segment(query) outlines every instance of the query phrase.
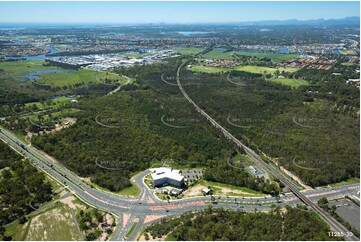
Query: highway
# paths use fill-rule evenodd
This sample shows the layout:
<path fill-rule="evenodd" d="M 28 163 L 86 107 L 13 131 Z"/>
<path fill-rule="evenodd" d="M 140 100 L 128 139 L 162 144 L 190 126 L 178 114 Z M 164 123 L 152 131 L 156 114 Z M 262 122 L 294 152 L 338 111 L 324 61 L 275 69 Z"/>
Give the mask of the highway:
<path fill-rule="evenodd" d="M 101 191 L 91 187 L 78 178 L 78 176 L 61 165 L 55 160 L 28 144 L 16 137 L 12 132 L 0 127 L 0 138 L 12 148 L 26 158 L 39 169 L 63 185 L 84 202 L 96 208 L 112 213 L 118 218 L 117 229 L 113 234 L 112 240 L 135 240 L 143 227 L 148 225 L 153 222 L 168 216 L 177 216 L 186 212 L 198 210 L 207 208 L 211 203 L 211 197 L 207 196 L 196 197 L 172 200 L 170 202 L 162 201 L 154 195 L 154 190 L 148 188 L 144 182 L 144 177 L 152 172 L 148 170 L 138 174 L 130 181 L 141 189 L 141 194 L 135 197 L 115 195 L 109 192 Z M 247 211 L 265 211 L 269 210 L 272 204 L 282 207 L 286 205 L 294 206 L 302 203 L 298 197 L 304 197 L 313 204 L 322 197 L 335 198 L 340 198 L 346 195 L 355 195 L 359 190 L 359 184 L 354 184 L 335 188 L 324 188 L 302 191 L 297 196 L 290 194 L 281 195 L 279 202 L 275 197 L 268 196 L 253 198 L 249 197 L 215 196 L 216 204 L 212 204 L 213 207 Z M 137 225 L 133 233 L 127 236 L 128 231 L 130 230 L 135 221 Z M 256 160 L 258 156 L 253 154 L 251 150 L 246 150 Z M 266 164 L 267 169 L 272 168 Z"/>
<path fill-rule="evenodd" d="M 195 108 L 199 113 L 207 119 L 210 123 L 221 131 L 225 137 L 232 141 L 237 146 L 244 149 L 247 154 L 253 159 L 256 164 L 264 168 L 268 172 L 272 174 L 282 182 L 286 186 L 304 203 L 308 206 L 312 208 L 322 218 L 329 224 L 331 228 L 338 232 L 345 234 L 349 234 L 349 231 L 341 224 L 328 214 L 321 208 L 316 204 L 306 197 L 300 190 L 296 184 L 287 177 L 278 169 L 266 162 L 254 151 L 245 145 L 241 142 L 222 126 L 211 117 L 192 100 L 185 91 L 180 81 L 180 69 L 184 66 L 185 62 L 178 67 L 176 78 L 178 86 L 183 95 Z M 354 236 L 350 236 L 348 237 L 344 237 L 348 240 L 358 240 L 358 238 Z"/>

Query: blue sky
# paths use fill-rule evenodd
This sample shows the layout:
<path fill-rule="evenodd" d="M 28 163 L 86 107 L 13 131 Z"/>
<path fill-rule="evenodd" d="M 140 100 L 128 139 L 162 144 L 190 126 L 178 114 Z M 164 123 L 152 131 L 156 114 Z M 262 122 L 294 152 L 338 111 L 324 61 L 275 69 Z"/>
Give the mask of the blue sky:
<path fill-rule="evenodd" d="M 332 18 L 342 18 L 350 16 L 359 16 L 360 10 L 360 5 L 358 1 L 348 2 L 341 1 L 339 2 L 0 2 L 0 22 L 5 23 L 119 23 L 155 23 L 159 22 L 176 23 L 234 22 L 265 20 L 305 19 Z"/>

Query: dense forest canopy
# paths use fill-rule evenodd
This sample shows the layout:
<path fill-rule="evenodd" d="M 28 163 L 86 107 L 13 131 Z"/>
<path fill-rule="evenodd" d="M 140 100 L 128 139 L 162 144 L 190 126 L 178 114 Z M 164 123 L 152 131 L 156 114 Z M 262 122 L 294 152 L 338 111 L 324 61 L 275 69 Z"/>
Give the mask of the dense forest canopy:
<path fill-rule="evenodd" d="M 51 199 L 51 193 L 52 187 L 47 181 L 46 183 L 44 174 L 39 171 L 30 164 L 28 160 L 23 160 L 22 157 L 9 147 L 2 141 L 0 141 L 0 227 L 19 218 L 25 219 L 25 217 L 23 217 L 34 210 L 29 204 L 31 202 L 35 206 Z"/>
<path fill-rule="evenodd" d="M 244 212 L 210 208 L 201 212 L 185 214 L 177 218 L 169 219 L 164 219 L 148 227 L 145 231 L 145 240 L 151 240 L 166 237 L 167 240 L 184 241 L 215 241 L 219 240 L 224 241 L 255 241 L 270 240 L 277 241 L 282 240 L 303 241 L 338 240 L 333 237 L 329 237 L 329 227 L 316 214 L 301 207 L 297 208 L 286 207 L 285 211 L 280 211 L 279 208 L 275 208 L 268 213 L 257 212 L 255 213 L 248 213 Z"/>

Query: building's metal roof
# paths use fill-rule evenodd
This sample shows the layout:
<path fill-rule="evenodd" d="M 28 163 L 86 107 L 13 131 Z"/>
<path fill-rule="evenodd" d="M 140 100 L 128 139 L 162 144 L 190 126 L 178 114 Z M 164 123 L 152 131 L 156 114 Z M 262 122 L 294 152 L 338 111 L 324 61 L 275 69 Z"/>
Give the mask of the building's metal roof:
<path fill-rule="evenodd" d="M 155 180 L 164 179 L 162 178 L 167 178 L 178 181 L 182 181 L 184 178 L 185 177 L 179 174 L 179 170 L 175 170 L 170 168 L 164 167 L 160 167 L 162 168 L 154 168 L 155 172 L 151 174 L 153 181 Z"/>

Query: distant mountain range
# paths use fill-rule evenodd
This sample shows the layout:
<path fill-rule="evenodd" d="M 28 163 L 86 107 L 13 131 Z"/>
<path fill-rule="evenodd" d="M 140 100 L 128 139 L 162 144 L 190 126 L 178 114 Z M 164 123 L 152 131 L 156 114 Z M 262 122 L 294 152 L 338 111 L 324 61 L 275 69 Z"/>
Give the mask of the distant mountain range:
<path fill-rule="evenodd" d="M 247 25 L 264 25 L 262 26 L 269 25 L 320 25 L 360 25 L 360 17 L 358 16 L 351 16 L 353 17 L 348 17 L 340 19 L 324 19 L 304 20 L 293 19 L 285 20 L 264 20 L 260 21 L 244 22 L 240 22 L 236 24 Z"/>
<path fill-rule="evenodd" d="M 360 26 L 360 16 L 353 16 L 340 19 L 324 19 L 302 20 L 295 19 L 283 20 L 266 20 L 254 21 L 232 22 L 221 22 L 199 23 L 138 23 L 0 23 L 0 29 L 12 28 L 47 27 L 55 28 L 58 27 L 92 27 L 96 26 L 100 27 L 105 26 L 117 27 L 122 26 L 178 26 L 217 25 L 222 25 L 255 26 L 271 26 L 294 25 L 319 25 L 323 26 L 344 25 L 351 25 Z"/>

